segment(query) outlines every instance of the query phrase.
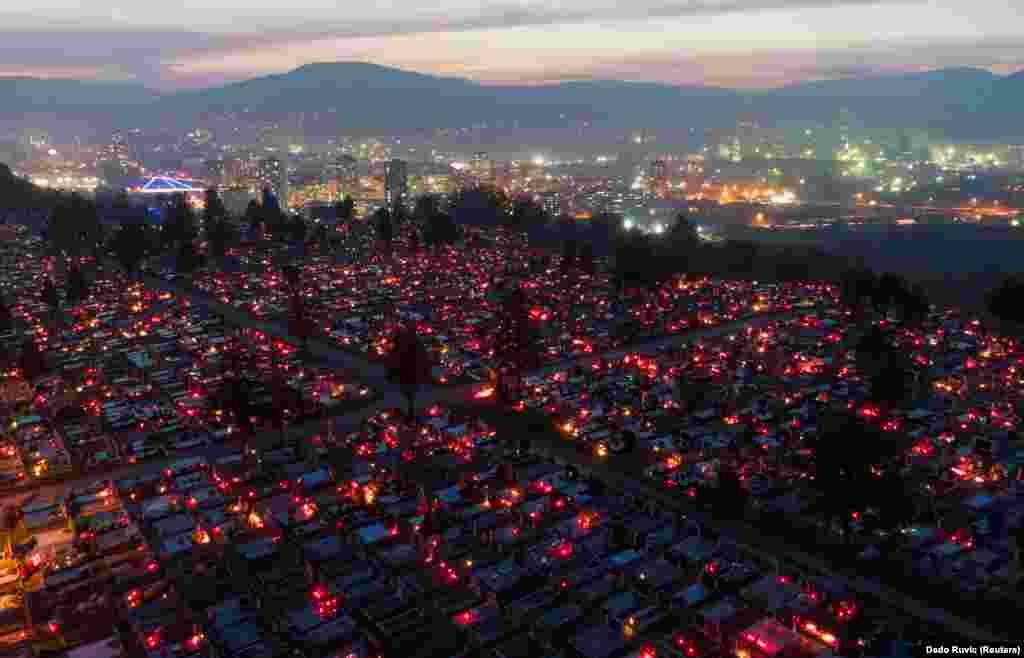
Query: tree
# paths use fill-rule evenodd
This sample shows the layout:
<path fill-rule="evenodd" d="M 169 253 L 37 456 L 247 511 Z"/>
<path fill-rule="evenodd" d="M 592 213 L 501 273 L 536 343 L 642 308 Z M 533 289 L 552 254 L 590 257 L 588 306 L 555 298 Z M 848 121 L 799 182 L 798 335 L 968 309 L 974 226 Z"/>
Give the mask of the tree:
<path fill-rule="evenodd" d="M 563 274 L 569 273 L 576 265 L 578 250 L 578 244 L 575 238 L 567 238 L 563 243 L 561 263 L 561 270 Z"/>
<path fill-rule="evenodd" d="M 424 237 L 427 244 L 435 247 L 454 244 L 458 239 L 459 230 L 451 216 L 446 213 L 438 213 L 432 214 L 427 223 Z"/>
<path fill-rule="evenodd" d="M 47 229 L 47 238 L 55 252 L 70 257 L 92 254 L 96 248 L 102 234 L 96 204 L 75 193 L 61 200 L 52 211 Z"/>
<path fill-rule="evenodd" d="M 177 272 L 185 274 L 192 272 L 201 265 L 201 259 L 199 254 L 196 249 L 194 242 L 189 240 L 181 243 L 176 254 L 175 267 Z"/>
<path fill-rule="evenodd" d="M 539 342 L 530 320 L 529 311 L 529 303 L 525 292 L 518 284 L 504 298 L 501 309 L 500 321 L 494 343 L 498 358 L 499 371 L 504 370 L 510 372 L 516 390 L 521 390 L 523 373 L 527 370 L 541 365 L 537 347 Z M 499 386 L 500 395 L 507 396 L 508 391 Z"/>
<path fill-rule="evenodd" d="M 543 208 L 531 199 L 523 198 L 518 198 L 512 202 L 510 209 L 504 216 L 503 223 L 511 228 L 520 229 L 526 229 L 533 225 L 542 225 L 546 223 L 549 218 Z"/>
<path fill-rule="evenodd" d="M 164 227 L 162 236 L 165 248 L 172 248 L 179 247 L 186 242 L 190 242 L 197 237 L 197 233 L 194 214 L 184 194 L 175 194 L 169 210 L 169 220 Z"/>
<path fill-rule="evenodd" d="M 206 190 L 205 195 L 205 205 L 203 213 L 204 224 L 208 227 L 216 222 L 225 219 L 228 215 L 227 210 L 216 188 L 211 187 Z"/>
<path fill-rule="evenodd" d="M 131 274 L 135 272 L 146 255 L 149 239 L 143 225 L 138 223 L 130 223 L 121 225 L 110 246 L 116 259 L 126 273 Z"/>
<path fill-rule="evenodd" d="M 14 326 L 14 318 L 11 310 L 5 300 L 0 299 L 0 331 L 5 333 L 11 331 Z"/>
<path fill-rule="evenodd" d="M 251 419 L 252 415 L 252 391 L 249 382 L 242 378 L 241 373 L 235 372 L 225 383 L 223 388 L 222 401 L 225 409 L 234 413 L 238 426 L 243 435 L 251 435 L 254 429 Z"/>
<path fill-rule="evenodd" d="M 873 292 L 872 302 L 877 311 L 887 313 L 905 297 L 907 293 L 908 285 L 905 279 L 898 275 L 891 273 L 885 273 L 878 279 L 877 284 Z"/>
<path fill-rule="evenodd" d="M 85 300 L 89 294 L 89 286 L 84 274 L 79 266 L 72 264 L 67 273 L 67 284 L 66 297 L 70 304 L 75 305 Z"/>
<path fill-rule="evenodd" d="M 418 337 L 415 325 L 411 323 L 404 327 L 396 338 L 395 345 L 390 357 L 389 368 L 392 376 L 397 379 L 401 393 L 406 398 L 408 405 L 408 416 L 411 421 L 415 416 L 415 399 L 420 387 L 429 384 L 432 380 L 432 366 L 427 352 Z"/>
<path fill-rule="evenodd" d="M 456 195 L 451 204 L 451 213 L 456 223 L 463 226 L 471 225 L 478 226 L 493 226 L 505 223 L 508 205 L 508 201 L 503 192 L 487 187 L 463 190 Z"/>
<path fill-rule="evenodd" d="M 213 220 L 213 223 L 207 226 L 207 236 L 209 241 L 211 254 L 215 258 L 222 262 L 226 256 L 228 251 L 229 245 L 233 243 L 236 237 L 234 229 L 226 218 L 221 217 Z"/>
<path fill-rule="evenodd" d="M 249 228 L 250 233 L 255 234 L 258 230 L 263 221 L 263 217 L 261 204 L 256 199 L 251 199 L 248 203 L 243 218 L 243 220 Z"/>
<path fill-rule="evenodd" d="M 1002 323 L 1019 331 L 1024 325 L 1024 279 L 1012 277 L 1005 280 L 997 287 L 988 294 L 987 305 L 989 312 Z"/>
<path fill-rule="evenodd" d="M 315 323 L 308 310 L 308 308 L 300 292 L 297 288 L 292 294 L 291 303 L 291 310 L 289 320 L 289 327 L 290 333 L 301 341 L 302 354 L 308 355 L 309 351 L 309 342 L 315 330 Z"/>
<path fill-rule="evenodd" d="M 851 514 L 860 505 L 853 494 L 866 479 L 864 472 L 868 467 L 869 458 L 863 444 L 866 429 L 864 423 L 854 416 L 845 413 L 826 415 L 819 424 L 819 430 L 811 445 L 814 461 L 814 480 L 816 488 L 822 493 L 824 520 L 829 529 L 837 519 L 844 532 L 844 540 L 849 536 L 848 530 Z"/>
<path fill-rule="evenodd" d="M 434 195 L 430 194 L 426 194 L 416 198 L 412 217 L 414 221 L 424 226 L 436 214 L 440 211 L 440 206 L 438 198 Z"/>
<path fill-rule="evenodd" d="M 351 196 L 346 195 L 343 200 L 339 201 L 334 204 L 335 215 L 338 223 L 340 224 L 350 222 L 354 216 L 354 202 Z"/>
<path fill-rule="evenodd" d="M 645 236 L 628 236 L 615 248 L 613 274 L 620 289 L 628 286 L 655 289 L 671 277 L 675 267 L 666 255 L 655 249 L 649 238 Z"/>
<path fill-rule="evenodd" d="M 46 373 L 47 367 L 44 354 L 39 350 L 33 339 L 29 338 L 22 343 L 19 364 L 23 377 L 26 381 L 31 382 Z"/>
<path fill-rule="evenodd" d="M 265 187 L 262 192 L 261 199 L 260 211 L 259 215 L 265 231 L 269 233 L 274 239 L 279 239 L 290 233 L 291 229 L 286 216 L 281 207 L 279 200 L 276 196 L 271 188 Z"/>
<path fill-rule="evenodd" d="M 594 266 L 594 262 L 593 245 L 589 242 L 584 242 L 581 246 L 579 250 L 578 260 L 581 271 L 589 275 L 593 275 L 595 271 Z"/>
<path fill-rule="evenodd" d="M 394 229 L 391 220 L 391 214 L 386 208 L 381 208 L 374 213 L 374 223 L 377 233 L 377 238 L 390 250 L 394 235 Z"/>
<path fill-rule="evenodd" d="M 844 271 L 840 277 L 840 303 L 847 308 L 858 311 L 863 311 L 865 300 L 874 298 L 877 285 L 877 279 L 871 271 L 865 268 L 852 268 Z"/>
<path fill-rule="evenodd" d="M 723 464 L 719 469 L 718 478 L 718 487 L 715 500 L 716 514 L 726 518 L 736 519 L 742 517 L 746 505 L 747 493 L 743 487 L 738 473 L 732 466 Z"/>
<path fill-rule="evenodd" d="M 301 243 L 305 241 L 307 232 L 307 227 L 305 222 L 300 217 L 295 216 L 290 224 L 290 237 L 293 243 Z"/>
<path fill-rule="evenodd" d="M 52 279 L 47 279 L 43 286 L 41 297 L 42 301 L 50 308 L 51 312 L 56 312 L 58 309 L 60 304 L 60 300 L 57 289 Z"/>
<path fill-rule="evenodd" d="M 682 212 L 677 216 L 675 224 L 670 229 L 667 242 L 671 245 L 671 249 L 675 254 L 689 256 L 691 252 L 697 249 L 700 244 L 700 239 L 696 226 L 690 221 L 688 213 Z"/>

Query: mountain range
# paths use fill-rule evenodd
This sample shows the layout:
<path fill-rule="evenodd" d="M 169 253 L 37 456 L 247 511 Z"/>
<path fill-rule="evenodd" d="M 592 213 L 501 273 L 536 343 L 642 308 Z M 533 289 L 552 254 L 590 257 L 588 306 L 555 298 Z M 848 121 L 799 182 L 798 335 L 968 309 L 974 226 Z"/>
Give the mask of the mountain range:
<path fill-rule="evenodd" d="M 319 114 L 319 121 L 333 122 L 339 132 L 346 129 L 400 132 L 516 121 L 523 127 L 558 127 L 570 121 L 588 121 L 596 125 L 633 128 L 725 127 L 742 117 L 753 117 L 763 124 L 780 121 L 831 123 L 842 110 L 868 128 L 924 130 L 954 139 L 1010 141 L 1024 137 L 1019 109 L 1024 101 L 1024 72 L 1002 77 L 974 68 L 952 68 L 919 73 L 848 78 L 803 83 L 770 90 L 748 90 L 619 81 L 583 81 L 537 86 L 484 85 L 462 78 L 438 77 L 360 62 L 309 64 L 292 71 L 199 90 L 159 95 L 141 84 L 0 77 L 0 117 L 8 118 L 35 114 L 71 118 L 103 117 L 137 126 L 185 123 L 206 116 L 234 113 L 269 119 L 295 113 Z"/>

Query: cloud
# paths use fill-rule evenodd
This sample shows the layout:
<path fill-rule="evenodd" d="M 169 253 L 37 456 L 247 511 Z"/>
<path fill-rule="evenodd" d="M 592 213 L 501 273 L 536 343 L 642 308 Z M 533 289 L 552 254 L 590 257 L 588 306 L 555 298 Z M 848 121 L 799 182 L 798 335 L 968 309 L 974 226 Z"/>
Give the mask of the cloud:
<path fill-rule="evenodd" d="M 605 0 L 550 2 L 508 2 L 450 9 L 448 13 L 382 9 L 374 5 L 347 22 L 325 20 L 315 24 L 262 15 L 255 10 L 238 19 L 248 27 L 225 33 L 177 31 L 172 29 L 88 30 L 67 24 L 45 28 L 0 31 L 0 75 L 13 74 L 136 79 L 154 87 L 173 88 L 205 86 L 283 70 L 312 60 L 365 59 L 434 74 L 462 75 L 484 82 L 504 83 L 599 79 L 619 79 L 753 87 L 774 86 L 804 79 L 827 79 L 951 66 L 977 66 L 1008 73 L 1024 65 L 1024 47 L 1018 40 L 976 37 L 921 40 L 895 39 L 842 44 L 842 25 L 832 32 L 820 26 L 832 15 L 822 11 L 805 29 L 811 38 L 779 46 L 750 44 L 751 49 L 730 51 L 728 46 L 747 37 L 717 25 L 686 50 L 670 50 L 673 34 L 666 30 L 673 19 L 736 15 L 754 23 L 771 12 L 775 24 L 789 20 L 777 11 L 850 8 L 859 15 L 860 7 L 922 4 L 928 0 Z M 619 43 L 577 41 L 568 50 L 560 29 L 581 25 L 622 26 L 624 39 Z M 527 57 L 501 49 L 510 43 L 536 43 L 536 52 Z M 782 42 L 771 32 L 750 37 Z M 483 55 L 474 42 L 496 46 Z M 647 30 L 653 30 L 648 44 L 638 42 Z M 438 59 L 433 62 L 427 54 L 436 47 Z M 914 7 L 903 16 L 922 13 Z M 433 41 L 419 38 L 441 34 Z"/>
<path fill-rule="evenodd" d="M 102 77 L 118 77 L 146 80 L 156 85 L 194 82 L 218 77 L 210 72 L 208 63 L 219 58 L 319 42 L 345 42 L 392 37 L 549 27 L 562 25 L 664 20 L 706 15 L 915 2 L 922 0 L 643 0 L 624 3 L 613 0 L 582 3 L 514 2 L 490 3 L 444 12 L 389 11 L 387 16 L 352 19 L 350 14 L 339 11 L 337 21 L 304 22 L 259 14 L 258 8 L 238 17 L 240 23 L 253 26 L 251 31 L 237 30 L 230 33 L 209 33 L 145 28 L 137 31 L 76 29 L 67 21 L 42 29 L 0 30 L 0 70 L 8 71 L 23 68 L 27 74 L 46 74 L 52 71 L 80 71 Z M 201 72 L 193 71 L 195 62 L 205 62 Z M 22 24 L 32 18 L 22 16 Z"/>

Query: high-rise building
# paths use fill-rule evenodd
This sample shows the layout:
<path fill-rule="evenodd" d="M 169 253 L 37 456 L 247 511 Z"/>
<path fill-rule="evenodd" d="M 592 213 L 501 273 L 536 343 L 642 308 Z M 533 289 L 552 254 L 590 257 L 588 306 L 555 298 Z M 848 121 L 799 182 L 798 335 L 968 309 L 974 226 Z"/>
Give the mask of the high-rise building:
<path fill-rule="evenodd" d="M 225 184 L 225 160 L 215 159 L 213 160 L 207 160 L 205 164 L 207 177 L 211 186 L 220 186 Z"/>
<path fill-rule="evenodd" d="M 494 163 L 489 158 L 487 152 L 477 152 L 473 156 L 470 166 L 470 176 L 475 184 L 483 186 L 494 184 Z"/>
<path fill-rule="evenodd" d="M 260 161 L 257 172 L 257 176 L 262 187 L 269 187 L 284 209 L 288 205 L 289 191 L 287 165 L 278 157 L 269 157 Z"/>
<path fill-rule="evenodd" d="M 559 216 L 563 210 L 562 198 L 560 192 L 546 192 L 541 195 L 542 206 L 546 213 L 553 217 Z"/>
<path fill-rule="evenodd" d="M 407 164 L 404 160 L 396 159 L 392 159 L 385 164 L 384 178 L 385 180 L 385 203 L 389 206 L 394 206 L 403 203 L 407 196 L 408 190 L 408 173 Z"/>
<path fill-rule="evenodd" d="M 669 170 L 669 163 L 664 159 L 657 159 L 652 164 L 653 194 L 659 198 L 666 198 L 670 195 L 671 182 Z"/>
<path fill-rule="evenodd" d="M 326 168 L 328 179 L 336 182 L 338 195 L 341 197 L 348 196 L 355 198 L 358 192 L 359 182 L 358 161 L 351 156 L 346 154 L 341 156 L 329 163 Z"/>

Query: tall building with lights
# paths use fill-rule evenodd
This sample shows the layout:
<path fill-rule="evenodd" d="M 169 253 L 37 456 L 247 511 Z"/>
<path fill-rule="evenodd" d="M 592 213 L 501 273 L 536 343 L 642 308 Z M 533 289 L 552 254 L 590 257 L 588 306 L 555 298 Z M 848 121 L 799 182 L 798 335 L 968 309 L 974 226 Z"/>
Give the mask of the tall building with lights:
<path fill-rule="evenodd" d="M 260 160 L 257 171 L 257 176 L 262 187 L 270 187 L 283 209 L 287 206 L 289 195 L 288 175 L 286 163 L 276 156 Z"/>
<path fill-rule="evenodd" d="M 667 198 L 670 194 L 671 182 L 669 170 L 669 163 L 664 159 L 656 159 L 651 166 L 653 182 L 653 192 L 656 197 L 662 199 Z"/>
<path fill-rule="evenodd" d="M 488 156 L 487 152 L 478 152 L 474 154 L 470 164 L 470 175 L 475 185 L 486 186 L 493 185 L 495 181 L 494 163 Z"/>
<path fill-rule="evenodd" d="M 205 164 L 207 176 L 212 187 L 221 186 L 225 184 L 225 160 L 215 159 L 213 160 L 207 160 Z"/>
<path fill-rule="evenodd" d="M 340 197 L 349 196 L 354 198 L 358 195 L 359 181 L 358 163 L 356 159 L 348 155 L 342 155 L 327 165 L 327 176 L 329 180 L 333 180 L 337 185 L 337 192 Z"/>
<path fill-rule="evenodd" d="M 558 192 L 546 192 L 541 195 L 541 200 L 543 208 L 551 217 L 557 217 L 562 214 L 563 208 L 562 195 Z"/>
<path fill-rule="evenodd" d="M 385 202 L 389 207 L 401 204 L 405 201 L 408 193 L 408 171 L 407 164 L 404 160 L 396 159 L 392 159 L 385 164 L 384 176 L 385 186 Z"/>

